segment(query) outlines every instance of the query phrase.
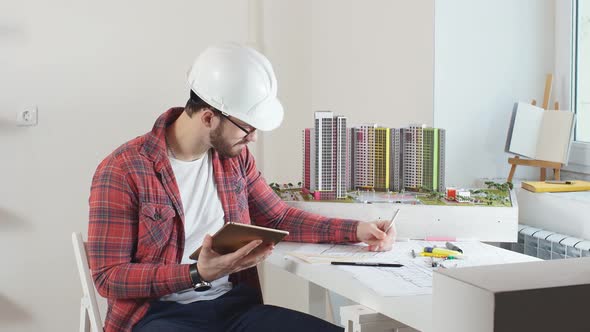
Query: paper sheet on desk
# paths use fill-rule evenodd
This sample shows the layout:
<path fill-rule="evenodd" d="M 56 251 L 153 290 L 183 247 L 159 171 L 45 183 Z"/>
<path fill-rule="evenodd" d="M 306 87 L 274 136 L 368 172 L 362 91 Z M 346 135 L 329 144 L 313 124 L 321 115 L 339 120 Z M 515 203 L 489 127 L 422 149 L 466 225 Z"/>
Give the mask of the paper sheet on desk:
<path fill-rule="evenodd" d="M 329 264 L 333 261 L 365 261 L 376 256 L 378 253 L 368 251 L 366 245 L 335 245 L 313 244 L 304 244 L 294 252 L 288 252 L 287 254 L 298 258 L 306 262 L 314 264 Z"/>
<path fill-rule="evenodd" d="M 400 242 L 395 244 L 394 250 L 387 252 L 369 252 L 366 245 L 325 245 L 309 244 L 300 246 L 296 251 L 289 254 L 310 263 L 329 263 L 333 261 L 343 261 L 384 262 L 401 263 L 405 267 L 397 268 L 365 267 L 351 266 L 338 266 L 339 269 L 349 272 L 353 277 L 382 296 L 403 296 L 427 294 L 431 293 L 432 281 L 432 271 L 429 259 L 419 258 L 413 259 L 410 254 L 411 250 L 421 251 L 426 242 Z"/>
<path fill-rule="evenodd" d="M 432 274 L 431 259 L 424 257 L 412 258 L 411 253 L 412 248 L 417 253 L 422 251 L 423 247 L 436 245 L 444 248 L 444 242 L 411 241 L 409 242 L 396 242 L 392 251 L 386 252 L 369 252 L 365 245 L 338 245 L 306 244 L 299 247 L 296 252 L 290 254 L 305 261 L 313 263 L 326 263 L 337 260 L 392 263 L 401 263 L 405 267 L 397 268 L 346 266 L 338 266 L 338 268 L 347 272 L 366 286 L 383 296 L 404 296 L 432 294 Z M 533 258 L 480 243 L 481 242 L 454 242 L 466 253 L 466 259 L 447 261 L 443 262 L 445 267 L 461 267 L 531 261 Z"/>

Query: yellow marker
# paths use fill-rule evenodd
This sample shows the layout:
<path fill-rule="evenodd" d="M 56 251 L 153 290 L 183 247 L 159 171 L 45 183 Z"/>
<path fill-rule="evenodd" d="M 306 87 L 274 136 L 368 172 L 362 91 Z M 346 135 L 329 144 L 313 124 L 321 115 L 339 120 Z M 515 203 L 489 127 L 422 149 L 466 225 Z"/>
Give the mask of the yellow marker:
<path fill-rule="evenodd" d="M 427 253 L 431 253 L 439 255 L 454 256 L 458 257 L 462 255 L 460 252 L 443 248 L 439 248 L 437 247 L 433 248 L 429 247 L 425 247 L 423 251 Z"/>
<path fill-rule="evenodd" d="M 432 252 L 436 254 L 448 255 L 455 256 L 460 256 L 463 254 L 457 251 L 443 248 L 434 248 Z"/>

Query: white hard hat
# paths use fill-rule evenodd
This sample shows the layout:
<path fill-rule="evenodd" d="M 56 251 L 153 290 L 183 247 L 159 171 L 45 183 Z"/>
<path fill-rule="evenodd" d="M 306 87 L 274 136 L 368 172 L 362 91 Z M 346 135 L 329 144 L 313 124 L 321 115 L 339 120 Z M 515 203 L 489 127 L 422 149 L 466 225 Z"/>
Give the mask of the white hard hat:
<path fill-rule="evenodd" d="M 188 83 L 192 91 L 211 106 L 219 110 L 245 122 L 257 129 L 263 131 L 275 130 L 282 122 L 284 113 L 283 108 L 277 97 L 277 81 L 271 65 L 266 57 L 252 48 L 231 43 L 209 47 L 198 56 L 188 73 Z"/>

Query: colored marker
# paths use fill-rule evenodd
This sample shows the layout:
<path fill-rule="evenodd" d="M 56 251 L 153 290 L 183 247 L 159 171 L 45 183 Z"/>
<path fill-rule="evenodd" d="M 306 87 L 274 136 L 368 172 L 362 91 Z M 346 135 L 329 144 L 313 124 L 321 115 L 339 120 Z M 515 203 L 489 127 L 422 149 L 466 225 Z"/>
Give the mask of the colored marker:
<path fill-rule="evenodd" d="M 450 242 L 446 242 L 445 246 L 446 246 L 447 249 L 456 251 L 462 253 L 464 251 L 457 246 Z"/>
<path fill-rule="evenodd" d="M 427 253 L 431 253 L 435 254 L 451 256 L 460 256 L 463 254 L 457 251 L 441 248 L 439 248 L 425 247 L 423 251 Z"/>

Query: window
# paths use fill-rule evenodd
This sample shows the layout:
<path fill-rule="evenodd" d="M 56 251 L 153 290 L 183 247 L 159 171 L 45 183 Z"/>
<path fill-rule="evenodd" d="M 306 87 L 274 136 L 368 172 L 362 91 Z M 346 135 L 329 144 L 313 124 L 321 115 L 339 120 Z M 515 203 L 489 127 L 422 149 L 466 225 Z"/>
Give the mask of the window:
<path fill-rule="evenodd" d="M 560 101 L 560 109 L 570 109 L 576 113 L 576 124 L 574 140 L 569 159 L 569 163 L 564 170 L 586 174 L 590 174 L 590 0 L 572 0 L 570 1 L 555 1 L 555 71 L 553 89 L 553 99 Z"/>
<path fill-rule="evenodd" d="M 575 136 L 575 141 L 590 143 L 590 1 L 586 0 L 575 0 L 576 9 L 574 7 L 574 31 L 573 35 L 574 43 L 574 49 L 573 84 L 574 88 L 573 99 L 575 110 L 577 114 L 577 122 Z"/>

